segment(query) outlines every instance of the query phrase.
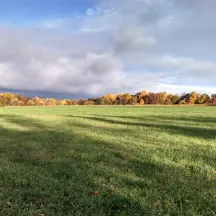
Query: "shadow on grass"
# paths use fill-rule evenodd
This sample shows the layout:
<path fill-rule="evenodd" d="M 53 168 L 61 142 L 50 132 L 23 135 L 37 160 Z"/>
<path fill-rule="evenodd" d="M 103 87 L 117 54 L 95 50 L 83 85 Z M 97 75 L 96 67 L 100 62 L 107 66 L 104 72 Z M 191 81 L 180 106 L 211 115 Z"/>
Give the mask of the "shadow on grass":
<path fill-rule="evenodd" d="M 197 116 L 167 116 L 157 115 L 149 116 L 149 115 L 144 117 L 142 116 L 130 116 L 118 115 L 114 116 L 108 115 L 94 115 L 97 117 L 103 117 L 118 118 L 125 119 L 138 120 L 142 121 L 149 120 L 156 120 L 154 119 L 165 121 L 179 121 L 199 123 L 216 123 L 216 115 L 215 117 Z"/>
<path fill-rule="evenodd" d="M 0 118 L 12 124 L 27 127 L 26 131 L 1 127 L 0 142 L 0 161 L 2 165 L 0 172 L 0 193 L 2 214 L 8 214 L 8 210 L 13 215 L 37 215 L 41 214 L 50 215 L 157 215 L 161 214 L 180 215 L 208 215 L 210 209 L 214 210 L 216 203 L 214 197 L 215 182 L 210 178 L 206 172 L 191 165 L 184 167 L 164 163 L 163 158 L 159 162 L 152 159 L 155 153 L 150 151 L 152 155 L 147 156 L 142 152 L 132 151 L 130 147 L 118 146 L 106 140 L 95 138 L 85 133 L 77 132 L 77 128 L 82 126 L 85 131 L 89 128 L 95 129 L 98 133 L 107 132 L 107 128 L 98 127 L 80 122 L 79 124 L 74 122 L 65 125 L 69 130 L 60 129 L 55 127 L 49 128 L 37 120 L 27 118 L 4 115 Z M 119 124 L 126 124 L 123 122 L 92 117 L 84 117 L 93 120 Z M 166 129 L 182 134 L 183 132 L 179 127 L 172 129 L 170 125 Z M 128 130 L 113 128 L 110 132 L 119 130 L 119 134 L 128 133 Z M 9 209 L 4 204 L 8 201 L 14 202 L 13 207 Z M 141 124 L 140 126 L 158 128 L 150 124 Z M 125 122 L 130 125 L 138 125 L 135 123 Z M 196 129 L 193 128 L 193 137 Z"/>
<path fill-rule="evenodd" d="M 192 137 L 206 139 L 216 139 L 216 129 L 212 128 L 208 128 L 192 127 L 193 126 L 188 127 L 188 125 L 180 126 L 172 124 L 168 124 L 164 121 L 162 124 L 160 120 L 163 119 L 169 121 L 174 120 L 178 120 L 178 118 L 167 117 L 161 117 L 157 122 L 157 117 L 146 117 L 142 119 L 142 122 L 138 121 L 138 122 L 125 121 L 121 121 L 116 118 L 128 119 L 126 118 L 134 119 L 134 117 L 117 116 L 113 116 L 111 117 L 116 119 L 110 119 L 111 116 L 106 117 L 106 116 L 101 117 L 97 117 L 87 116 L 86 117 L 80 116 L 71 116 L 73 115 L 67 117 L 83 118 L 96 121 L 113 124 L 129 126 L 135 126 L 152 128 L 172 134 L 178 135 L 182 135 L 188 137 Z M 184 121 L 190 121 L 190 118 L 186 119 L 185 117 Z M 135 117 L 135 121 L 138 118 L 140 117 Z"/>

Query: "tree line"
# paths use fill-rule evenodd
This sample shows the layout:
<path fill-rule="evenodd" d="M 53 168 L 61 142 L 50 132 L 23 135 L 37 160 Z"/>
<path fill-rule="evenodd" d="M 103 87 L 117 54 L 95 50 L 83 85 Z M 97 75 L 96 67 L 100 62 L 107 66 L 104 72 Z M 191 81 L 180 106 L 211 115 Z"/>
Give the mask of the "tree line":
<path fill-rule="evenodd" d="M 200 104 L 216 104 L 216 93 L 210 96 L 207 94 L 201 94 L 196 92 L 186 93 L 180 95 L 174 94 L 168 94 L 165 92 L 154 93 L 150 92 L 142 91 L 132 95 L 128 93 L 122 94 L 113 95 L 115 94 L 107 94 L 101 97 L 95 98 L 84 99 L 76 100 L 70 100 L 66 99 L 62 100 L 57 100 L 53 98 L 41 98 L 37 97 L 33 98 L 23 96 L 19 94 L 13 94 L 8 92 L 0 93 L 0 107 L 7 106 L 54 106 L 59 105 L 63 106 L 68 105 L 173 105 L 177 104 L 181 105 Z"/>

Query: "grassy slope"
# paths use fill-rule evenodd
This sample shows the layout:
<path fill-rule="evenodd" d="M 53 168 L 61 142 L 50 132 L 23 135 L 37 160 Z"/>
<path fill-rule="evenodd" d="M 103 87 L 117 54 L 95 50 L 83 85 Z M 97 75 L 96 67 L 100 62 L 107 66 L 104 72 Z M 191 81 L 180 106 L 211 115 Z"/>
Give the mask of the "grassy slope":
<path fill-rule="evenodd" d="M 57 107 L 53 108 L 45 107 L 33 108 L 0 108 L 0 215 L 70 215 L 164 215 L 212 215 L 216 210 L 216 107 Z M 8 201 L 13 203 L 11 209 L 7 205 Z"/>

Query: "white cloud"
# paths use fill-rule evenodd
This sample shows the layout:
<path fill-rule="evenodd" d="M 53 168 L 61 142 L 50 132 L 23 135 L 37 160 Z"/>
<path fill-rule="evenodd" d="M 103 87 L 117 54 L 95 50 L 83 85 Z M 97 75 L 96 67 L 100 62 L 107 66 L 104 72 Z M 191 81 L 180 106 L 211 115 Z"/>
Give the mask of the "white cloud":
<path fill-rule="evenodd" d="M 198 90 L 212 93 L 216 89 L 209 86 L 216 85 L 216 46 L 215 42 L 216 32 L 215 14 L 216 4 L 209 1 L 195 0 L 190 1 L 164 0 L 159 1 L 143 0 L 115 0 L 101 1 L 99 5 L 86 9 L 85 14 L 75 13 L 70 16 L 46 20 L 30 27 L 18 27 L 0 26 L 0 88 L 4 88 L 74 93 L 81 93 L 97 95 L 112 91 L 116 93 L 125 91 L 134 92 L 143 89 L 154 91 L 185 91 Z M 128 64 L 133 66 L 128 70 Z"/>
<path fill-rule="evenodd" d="M 1 53 L 0 82 L 0 88 L 7 88 L 27 90 L 41 90 L 61 92 L 74 93 L 78 92 L 85 93 L 90 93 L 94 94 L 99 92 L 103 92 L 107 88 L 118 86 L 120 88 L 120 83 L 116 83 L 116 81 L 122 72 L 122 65 L 120 60 L 108 54 L 90 54 L 80 57 L 62 57 L 61 52 L 53 54 L 50 50 L 46 51 L 37 47 L 31 47 L 27 42 L 20 45 L 22 49 L 21 55 L 13 55 L 16 51 L 18 54 L 18 47 L 7 47 L 7 53 Z"/>
<path fill-rule="evenodd" d="M 203 61 L 197 60 L 193 58 L 180 57 L 164 56 L 161 59 L 161 65 L 167 68 L 169 68 L 175 70 L 191 71 L 192 72 L 197 73 L 197 75 L 202 75 L 202 73 L 211 73 L 209 74 L 215 73 L 216 75 L 216 64 L 215 62 L 207 61 Z"/>
<path fill-rule="evenodd" d="M 173 93 L 177 94 L 182 93 L 186 93 L 196 91 L 194 92 L 205 93 L 210 95 L 215 92 L 216 92 L 216 87 L 205 87 L 199 86 L 183 85 L 165 84 L 160 84 L 152 88 L 153 91 L 159 92 L 164 91 L 168 93 Z"/>

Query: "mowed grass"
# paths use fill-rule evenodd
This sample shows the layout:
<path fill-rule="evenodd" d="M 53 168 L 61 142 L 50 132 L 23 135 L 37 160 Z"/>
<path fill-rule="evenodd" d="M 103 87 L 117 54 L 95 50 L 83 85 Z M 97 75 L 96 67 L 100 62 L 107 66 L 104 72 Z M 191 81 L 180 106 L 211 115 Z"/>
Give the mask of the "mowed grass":
<path fill-rule="evenodd" d="M 216 107 L 183 107 L 177 106 L 163 107 L 44 107 L 0 108 L 0 215 L 27 216 L 55 216 L 100 215 L 163 216 L 174 215 L 191 216 L 206 215 L 213 216 L 216 212 Z"/>

